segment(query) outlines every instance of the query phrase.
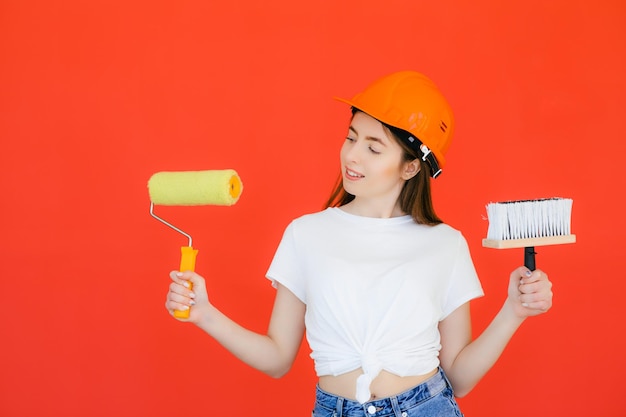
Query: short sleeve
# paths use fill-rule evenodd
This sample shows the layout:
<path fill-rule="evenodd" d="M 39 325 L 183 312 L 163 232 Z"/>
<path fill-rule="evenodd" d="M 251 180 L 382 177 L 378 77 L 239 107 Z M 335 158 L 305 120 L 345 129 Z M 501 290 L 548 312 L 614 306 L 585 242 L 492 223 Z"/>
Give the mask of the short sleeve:
<path fill-rule="evenodd" d="M 484 294 L 482 287 L 475 269 L 467 243 L 464 237 L 460 234 L 459 238 L 457 251 L 453 267 L 451 273 L 448 290 L 442 308 L 443 315 L 442 320 L 463 304 L 473 299 L 483 296 Z"/>
<path fill-rule="evenodd" d="M 292 222 L 286 229 L 267 272 L 265 277 L 271 280 L 274 287 L 279 283 L 291 291 L 301 301 L 305 302 L 306 290 L 304 280 L 304 275 L 301 270 L 301 263 L 299 259 L 296 244 L 294 223 Z"/>

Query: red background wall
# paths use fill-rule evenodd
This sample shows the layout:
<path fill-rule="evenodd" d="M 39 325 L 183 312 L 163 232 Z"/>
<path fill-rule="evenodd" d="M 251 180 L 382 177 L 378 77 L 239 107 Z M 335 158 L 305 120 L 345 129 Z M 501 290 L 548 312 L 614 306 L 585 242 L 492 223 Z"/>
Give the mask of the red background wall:
<path fill-rule="evenodd" d="M 179 248 L 186 240 L 149 217 L 146 181 L 156 171 L 236 168 L 246 189 L 235 207 L 161 208 L 159 213 L 192 234 L 199 253 L 198 270 L 208 278 L 213 302 L 244 325 L 264 332 L 275 292 L 263 277 L 284 228 L 292 218 L 321 208 L 337 174 L 339 148 L 346 130 L 349 110 L 330 97 L 351 95 L 375 77 L 400 69 L 418 69 L 432 76 L 450 99 L 459 125 L 444 174 L 435 183 L 435 198 L 440 214 L 467 237 L 487 295 L 473 304 L 475 331 L 482 330 L 504 300 L 508 272 L 522 261 L 520 252 L 481 248 L 487 225 L 484 207 L 490 201 L 558 196 L 574 198 L 573 227 L 578 243 L 541 249 L 537 265 L 549 272 L 555 286 L 554 308 L 549 314 L 527 322 L 483 382 L 460 403 L 467 416 L 626 416 L 623 399 L 624 343 L 623 216 L 626 6 L 622 0 L 430 1 L 248 1 L 5 1 L 0 2 L 0 155 L 2 300 L 0 374 L 0 416 L 140 416 L 244 414 L 247 409 L 259 415 L 309 415 L 315 378 L 305 344 L 290 375 L 275 381 L 243 365 L 196 328 L 173 321 L 163 307 L 170 271 L 178 266 Z"/>

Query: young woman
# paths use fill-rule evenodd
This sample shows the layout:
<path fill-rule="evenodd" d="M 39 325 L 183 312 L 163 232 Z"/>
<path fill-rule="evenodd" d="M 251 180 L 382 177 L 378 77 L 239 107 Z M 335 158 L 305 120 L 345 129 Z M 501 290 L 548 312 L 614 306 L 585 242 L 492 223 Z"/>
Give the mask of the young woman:
<path fill-rule="evenodd" d="M 466 243 L 461 233 L 440 221 L 431 203 L 430 180 L 440 174 L 455 125 L 449 105 L 431 80 L 417 72 L 403 71 L 380 78 L 347 102 L 352 108 L 351 122 L 340 155 L 342 176 L 325 210 L 295 219 L 286 229 L 267 274 L 277 291 L 267 335 L 246 330 L 222 314 L 210 303 L 203 278 L 196 273 L 173 271 L 166 303 L 168 311 L 191 309 L 189 319 L 247 364 L 277 378 L 288 372 L 298 351 L 305 329 L 319 379 L 313 416 L 460 416 L 455 396 L 465 396 L 491 368 L 518 327 L 528 317 L 546 312 L 552 305 L 551 283 L 544 272 L 519 267 L 511 272 L 507 298 L 490 325 L 473 341 L 471 337 L 470 300 L 483 295 Z"/>

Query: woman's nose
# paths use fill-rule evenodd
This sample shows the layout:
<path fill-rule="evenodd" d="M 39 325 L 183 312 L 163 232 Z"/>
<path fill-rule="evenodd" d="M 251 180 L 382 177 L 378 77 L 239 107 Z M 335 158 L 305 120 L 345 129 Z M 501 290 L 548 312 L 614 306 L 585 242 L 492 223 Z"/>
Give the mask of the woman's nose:
<path fill-rule="evenodd" d="M 344 157 L 347 161 L 356 162 L 359 160 L 359 147 L 357 143 L 355 142 L 350 142 L 344 148 Z"/>

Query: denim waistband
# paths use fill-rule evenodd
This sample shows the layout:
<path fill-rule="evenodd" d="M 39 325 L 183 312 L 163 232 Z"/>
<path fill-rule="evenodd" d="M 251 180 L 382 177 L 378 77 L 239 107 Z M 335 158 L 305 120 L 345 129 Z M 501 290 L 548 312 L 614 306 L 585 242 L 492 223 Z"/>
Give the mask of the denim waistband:
<path fill-rule="evenodd" d="M 328 409 L 335 409 L 337 417 L 365 416 L 379 417 L 399 415 L 403 412 L 435 396 L 450 385 L 441 367 L 438 372 L 430 378 L 415 387 L 397 395 L 366 402 L 362 404 L 356 401 L 336 396 L 322 390 L 318 386 L 316 392 L 316 403 Z"/>

